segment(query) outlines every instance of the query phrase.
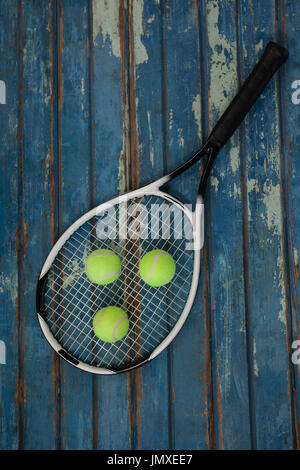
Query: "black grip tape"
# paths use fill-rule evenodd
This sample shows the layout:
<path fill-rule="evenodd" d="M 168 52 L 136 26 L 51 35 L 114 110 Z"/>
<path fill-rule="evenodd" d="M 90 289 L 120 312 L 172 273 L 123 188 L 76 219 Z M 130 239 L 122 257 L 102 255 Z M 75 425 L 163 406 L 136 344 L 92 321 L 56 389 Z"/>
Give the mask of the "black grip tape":
<path fill-rule="evenodd" d="M 217 123 L 209 137 L 209 141 L 221 148 L 232 135 L 256 101 L 274 74 L 289 56 L 288 50 L 274 42 L 269 42 L 266 47 L 264 52 L 261 58 L 244 83 L 236 96 L 232 101 L 220 119 Z"/>

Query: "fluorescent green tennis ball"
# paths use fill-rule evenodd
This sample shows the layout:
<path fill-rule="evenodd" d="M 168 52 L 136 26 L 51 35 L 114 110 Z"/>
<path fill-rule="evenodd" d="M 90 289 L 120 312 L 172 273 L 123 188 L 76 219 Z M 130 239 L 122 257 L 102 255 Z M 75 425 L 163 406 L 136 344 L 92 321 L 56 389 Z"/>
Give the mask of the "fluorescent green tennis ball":
<path fill-rule="evenodd" d="M 149 285 L 154 287 L 158 287 L 169 283 L 175 274 L 176 266 L 172 256 L 165 251 L 156 249 L 149 252 L 144 255 L 141 260 L 139 266 L 139 272 L 142 279 Z"/>
<path fill-rule="evenodd" d="M 103 285 L 111 283 L 116 280 L 119 276 L 121 271 L 121 263 L 120 259 L 118 255 L 112 251 L 107 249 L 99 249 L 90 253 L 90 255 L 86 258 L 85 263 L 85 271 L 90 281 L 99 285 Z"/>
<path fill-rule="evenodd" d="M 108 306 L 98 311 L 94 317 L 93 322 L 93 327 L 95 335 L 100 339 L 105 342 L 113 343 L 123 338 L 127 334 L 129 327 L 129 322 L 128 317 L 125 311 L 118 307 L 114 306 Z"/>

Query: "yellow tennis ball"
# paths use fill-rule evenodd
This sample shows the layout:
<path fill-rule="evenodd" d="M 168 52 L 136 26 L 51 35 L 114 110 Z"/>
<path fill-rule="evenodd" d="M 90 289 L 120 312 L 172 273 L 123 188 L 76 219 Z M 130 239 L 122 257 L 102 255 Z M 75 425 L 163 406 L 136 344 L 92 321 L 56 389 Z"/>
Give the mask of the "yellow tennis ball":
<path fill-rule="evenodd" d="M 93 329 L 96 336 L 100 339 L 105 342 L 113 343 L 123 338 L 127 334 L 129 327 L 129 322 L 128 317 L 125 311 L 118 307 L 114 306 L 108 306 L 98 311 L 94 317 L 93 322 Z"/>
<path fill-rule="evenodd" d="M 151 286 L 156 287 L 162 286 L 170 282 L 174 275 L 175 274 L 176 266 L 172 256 L 163 250 L 155 249 L 145 254 L 142 258 L 139 265 L 139 272 L 141 277 L 145 282 Z"/>
<path fill-rule="evenodd" d="M 115 281 L 119 277 L 121 270 L 121 263 L 120 259 L 118 255 L 112 251 L 107 249 L 97 249 L 89 254 L 85 261 L 85 271 L 87 276 L 90 281 L 99 285 L 103 285 L 111 283 Z"/>

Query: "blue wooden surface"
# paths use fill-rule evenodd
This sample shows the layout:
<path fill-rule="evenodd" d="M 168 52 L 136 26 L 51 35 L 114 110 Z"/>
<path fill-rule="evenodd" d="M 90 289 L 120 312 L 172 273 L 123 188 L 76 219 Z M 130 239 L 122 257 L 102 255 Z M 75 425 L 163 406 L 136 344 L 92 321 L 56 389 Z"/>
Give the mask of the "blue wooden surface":
<path fill-rule="evenodd" d="M 6 364 L 0 364 L 0 449 L 189 449 L 291 449 L 300 447 L 299 426 L 300 386 L 299 367 L 291 362 L 292 342 L 299 337 L 298 286 L 298 255 L 300 248 L 299 132 L 300 106 L 292 97 L 292 84 L 300 78 L 298 37 L 300 33 L 299 0 L 248 1 L 244 0 L 63 0 L 0 0 L 0 79 L 6 83 L 6 104 L 0 104 L 1 211 L 0 294 L 0 339 L 6 344 Z M 290 49 L 290 58 L 241 126 L 219 155 L 212 172 L 206 198 L 206 239 L 202 263 L 202 272 L 196 300 L 184 328 L 169 349 L 144 368 L 114 377 L 93 377 L 72 367 L 55 356 L 41 334 L 35 314 L 35 286 L 38 273 L 52 244 L 71 222 L 90 208 L 116 195 L 148 182 L 175 168 L 197 150 L 255 63 L 268 40 L 278 40 Z M 199 164 L 172 186 L 173 193 L 189 204 L 194 200 L 201 169 Z"/>

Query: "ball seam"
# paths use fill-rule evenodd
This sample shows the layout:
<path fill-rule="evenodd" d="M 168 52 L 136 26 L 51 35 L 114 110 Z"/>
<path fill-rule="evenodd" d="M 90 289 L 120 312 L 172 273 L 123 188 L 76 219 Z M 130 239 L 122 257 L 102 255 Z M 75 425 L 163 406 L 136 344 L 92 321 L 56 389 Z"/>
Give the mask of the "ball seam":
<path fill-rule="evenodd" d="M 111 277 L 115 275 L 120 273 L 121 271 L 122 270 L 117 270 L 110 273 L 106 275 L 99 278 L 97 278 L 91 275 L 88 271 L 87 269 L 87 273 L 90 278 L 95 281 L 101 281 Z"/>
<path fill-rule="evenodd" d="M 159 258 L 163 256 L 167 256 L 169 254 L 167 253 L 160 253 L 156 255 L 153 261 L 150 272 L 146 278 L 143 280 L 147 281 L 150 280 L 152 276 L 156 265 Z"/>
<path fill-rule="evenodd" d="M 123 316 L 123 317 L 119 319 L 113 330 L 112 336 L 115 341 L 117 341 L 118 340 L 115 335 L 117 331 L 118 328 L 123 321 L 127 319 L 127 316 Z"/>
<path fill-rule="evenodd" d="M 101 313 L 100 314 L 94 325 L 94 329 L 95 329 L 99 322 L 101 318 L 102 318 L 106 311 L 108 307 L 105 307 Z"/>

